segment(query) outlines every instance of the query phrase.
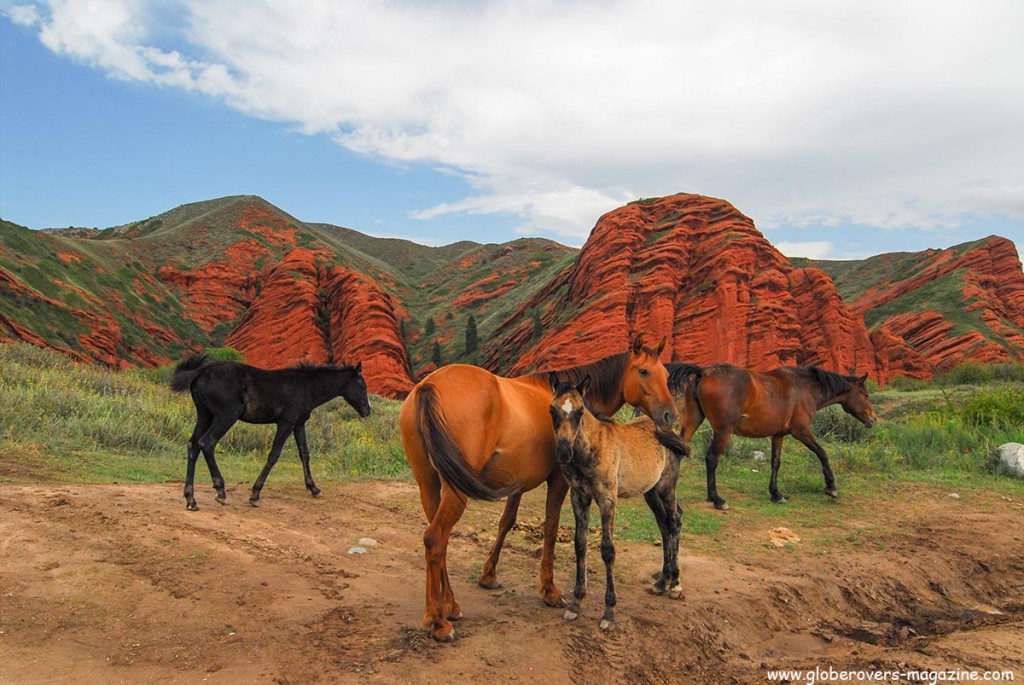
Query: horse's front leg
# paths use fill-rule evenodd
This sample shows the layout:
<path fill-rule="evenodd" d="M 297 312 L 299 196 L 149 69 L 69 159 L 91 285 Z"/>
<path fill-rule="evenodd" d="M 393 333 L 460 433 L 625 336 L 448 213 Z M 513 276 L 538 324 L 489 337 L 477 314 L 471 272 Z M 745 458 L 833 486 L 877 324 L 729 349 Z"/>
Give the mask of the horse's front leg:
<path fill-rule="evenodd" d="M 615 503 L 614 494 L 610 495 L 598 496 L 598 504 L 601 514 L 602 525 L 601 554 L 606 570 L 605 612 L 598 627 L 605 631 L 611 630 L 615 624 L 615 613 L 614 608 L 617 602 L 617 597 L 615 592 L 613 574 L 615 551 L 613 539 L 614 531 Z"/>
<path fill-rule="evenodd" d="M 311 474 L 310 463 L 310 455 L 305 428 L 305 420 L 295 425 L 293 433 L 298 450 L 303 469 L 305 485 L 307 489 L 313 497 L 320 497 L 321 491 L 316 485 Z"/>
<path fill-rule="evenodd" d="M 552 471 L 547 480 L 547 490 L 545 514 L 543 547 L 539 580 L 539 589 L 544 602 L 549 606 L 556 607 L 564 607 L 565 603 L 553 579 L 554 552 L 559 523 L 561 508 L 569 488 L 568 484 L 560 469 L 556 467 Z"/>
<path fill-rule="evenodd" d="M 783 503 L 787 502 L 787 498 L 778 490 L 777 479 L 781 463 L 781 452 L 784 439 L 784 435 L 780 434 L 776 434 L 771 437 L 771 475 L 769 485 L 769 491 L 773 502 L 778 503 Z"/>
<path fill-rule="evenodd" d="M 461 617 L 461 610 L 455 601 L 446 567 L 446 555 L 452 529 L 464 512 L 466 505 L 465 500 L 447 487 L 443 487 L 439 506 L 423 537 L 426 564 L 425 609 L 423 624 L 437 641 L 449 641 L 454 639 L 454 629 L 449 619 Z"/>
<path fill-rule="evenodd" d="M 260 494 L 266 479 L 279 457 L 284 444 L 288 437 L 293 431 L 293 425 L 287 422 L 282 422 L 278 424 L 277 429 L 268 458 L 267 462 L 252 487 L 250 499 L 250 504 L 254 507 L 260 507 Z"/>
<path fill-rule="evenodd" d="M 589 530 L 589 512 L 592 499 L 589 492 L 586 492 L 584 488 L 573 488 L 570 495 L 574 516 L 574 546 L 576 566 L 576 578 L 573 598 L 568 603 L 564 616 L 564 620 L 574 620 L 580 616 L 580 602 L 585 597 L 587 590 L 586 563 L 587 541 Z"/>
<path fill-rule="evenodd" d="M 482 587 L 490 589 L 497 589 L 502 587 L 501 583 L 497 581 L 496 572 L 496 567 L 506 537 L 516 521 L 518 509 L 520 505 L 522 494 L 518 493 L 508 496 L 499 524 L 497 536 L 484 562 L 482 571 L 477 583 Z"/>
<path fill-rule="evenodd" d="M 731 437 L 731 432 L 716 431 L 705 455 L 707 488 L 707 500 L 713 503 L 715 508 L 721 510 L 729 509 L 726 501 L 720 497 L 717 491 L 716 472 L 720 457 L 724 452 Z"/>
<path fill-rule="evenodd" d="M 838 498 L 838 491 L 835 482 L 834 475 L 831 469 L 827 455 L 823 448 L 818 443 L 808 427 L 802 429 L 793 431 L 794 436 L 817 456 L 821 464 L 825 483 L 825 494 L 833 498 Z"/>

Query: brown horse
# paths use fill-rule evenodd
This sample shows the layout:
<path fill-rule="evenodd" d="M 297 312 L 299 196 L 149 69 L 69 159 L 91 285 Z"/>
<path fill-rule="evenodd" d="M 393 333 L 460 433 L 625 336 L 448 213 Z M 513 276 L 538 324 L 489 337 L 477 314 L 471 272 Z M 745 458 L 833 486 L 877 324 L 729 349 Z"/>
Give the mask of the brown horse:
<path fill-rule="evenodd" d="M 826 453 L 812 434 L 811 427 L 815 412 L 836 402 L 848 413 L 870 428 L 877 422 L 865 385 L 867 377 L 842 375 L 815 367 L 780 367 L 767 372 L 758 372 L 727 364 L 718 364 L 704 368 L 689 364 L 668 364 L 672 392 L 683 391 L 685 400 L 682 438 L 687 447 L 698 426 L 707 418 L 713 429 L 713 437 L 705 456 L 707 480 L 707 499 L 718 509 L 728 509 L 727 503 L 718 495 L 715 474 L 719 460 L 733 434 L 756 438 L 770 437 L 772 453 L 769 491 L 774 502 L 786 502 L 777 485 L 783 438 L 791 434 L 820 459 L 825 482 L 825 493 L 834 498 L 839 495 Z"/>
<path fill-rule="evenodd" d="M 614 530 L 616 500 L 642 494 L 654 516 L 662 537 L 663 567 L 651 591 L 655 594 L 681 598 L 682 590 L 679 580 L 678 553 L 681 512 L 676 496 L 680 457 L 685 455 L 687 449 L 674 431 L 658 431 L 650 417 L 641 417 L 626 424 L 598 419 L 586 407 L 585 397 L 589 386 L 589 377 L 577 385 L 559 381 L 553 373 L 550 381 L 554 392 L 550 410 L 556 441 L 556 460 L 571 487 L 571 499 L 575 520 L 574 543 L 576 558 L 576 582 L 574 595 L 564 614 L 565 620 L 576 620 L 580 614 L 580 603 L 587 593 L 586 557 L 590 507 L 595 500 L 601 515 L 602 534 L 600 551 L 606 569 L 605 612 L 599 625 L 602 630 L 609 630 L 615 625 L 615 607 L 617 603 L 613 573 L 615 557 Z"/>
<path fill-rule="evenodd" d="M 452 619 L 461 618 L 461 608 L 455 600 L 447 572 L 446 555 L 451 530 L 464 513 L 468 497 L 493 500 L 508 496 L 496 539 L 486 559 L 478 583 L 485 587 L 497 587 L 496 566 L 505 537 L 514 523 L 522 494 L 547 482 L 546 510 L 539 587 L 544 602 L 552 606 L 565 605 L 553 580 L 554 545 L 561 507 L 569 487 L 554 461 L 555 444 L 549 411 L 552 394 L 547 372 L 505 379 L 478 367 L 457 364 L 442 367 L 417 384 L 402 405 L 399 420 L 406 457 L 419 486 L 422 505 L 429 523 L 423 537 L 426 563 L 426 598 L 423 624 L 437 640 L 453 639 Z M 638 335 L 630 350 L 581 367 L 560 371 L 561 376 L 576 383 L 589 374 L 592 380 L 588 401 L 595 414 L 609 416 L 627 403 L 640 408 L 666 431 L 678 420 L 675 405 L 667 386 L 667 373 L 659 358 L 665 344 L 664 339 L 655 350 L 645 346 Z"/>

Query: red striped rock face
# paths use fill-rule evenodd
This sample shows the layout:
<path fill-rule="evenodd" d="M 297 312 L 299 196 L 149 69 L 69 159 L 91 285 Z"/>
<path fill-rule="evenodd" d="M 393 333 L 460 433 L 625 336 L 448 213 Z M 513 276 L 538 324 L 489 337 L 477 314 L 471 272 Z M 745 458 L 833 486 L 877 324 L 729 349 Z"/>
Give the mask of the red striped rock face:
<path fill-rule="evenodd" d="M 405 352 L 392 299 L 368 277 L 334 266 L 318 263 L 315 253 L 303 248 L 295 248 L 269 271 L 261 281 L 259 292 L 241 321 L 228 337 L 224 344 L 242 351 L 248 363 L 266 368 L 279 368 L 300 362 L 321 363 L 361 363 L 370 392 L 391 397 L 401 396 L 411 388 Z"/>
<path fill-rule="evenodd" d="M 694 195 L 678 195 L 629 205 L 601 217 L 543 321 L 549 327 L 541 341 L 523 352 L 511 370 L 554 369 L 588 362 L 624 349 L 631 334 L 645 330 L 652 344 L 664 336 L 668 338 L 664 360 L 682 360 L 703 364 L 725 361 L 755 368 L 814 363 L 843 372 L 856 370 L 876 378 L 888 372 L 880 363 L 862 318 L 844 304 L 829 276 L 818 269 L 797 269 L 754 228 L 753 222 L 725 201 Z M 523 339 L 530 322 L 523 320 L 505 328 L 508 344 Z"/>

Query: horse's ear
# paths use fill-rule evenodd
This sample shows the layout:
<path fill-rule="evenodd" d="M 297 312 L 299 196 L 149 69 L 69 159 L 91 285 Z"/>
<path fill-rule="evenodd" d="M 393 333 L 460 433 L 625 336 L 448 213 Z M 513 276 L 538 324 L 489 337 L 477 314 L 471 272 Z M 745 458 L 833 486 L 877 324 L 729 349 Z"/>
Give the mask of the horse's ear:
<path fill-rule="evenodd" d="M 639 333 L 634 339 L 632 347 L 633 354 L 639 354 L 643 349 L 643 333 Z"/>
<path fill-rule="evenodd" d="M 358 374 L 362 372 L 362 364 L 361 359 L 355 366 L 355 370 Z"/>
<path fill-rule="evenodd" d="M 586 396 L 591 384 L 591 378 L 588 373 L 576 387 L 577 392 L 582 396 Z"/>
<path fill-rule="evenodd" d="M 660 358 L 661 354 L 665 348 L 667 343 L 667 336 L 663 337 L 655 349 L 656 356 Z"/>
<path fill-rule="evenodd" d="M 548 379 L 551 389 L 556 392 L 559 384 L 559 380 L 556 372 L 550 372 L 548 375 Z"/>
<path fill-rule="evenodd" d="M 865 386 L 868 378 L 868 374 L 866 373 L 862 376 L 858 376 L 857 379 L 857 383 L 862 386 Z"/>

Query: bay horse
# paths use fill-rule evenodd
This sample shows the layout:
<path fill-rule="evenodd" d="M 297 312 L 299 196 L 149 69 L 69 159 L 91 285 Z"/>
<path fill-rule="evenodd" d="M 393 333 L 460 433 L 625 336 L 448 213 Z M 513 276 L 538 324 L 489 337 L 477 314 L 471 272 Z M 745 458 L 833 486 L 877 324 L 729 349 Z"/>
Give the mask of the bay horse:
<path fill-rule="evenodd" d="M 782 366 L 767 372 L 759 372 L 724 363 L 704 368 L 686 363 L 666 364 L 670 377 L 670 389 L 684 394 L 683 441 L 687 446 L 696 430 L 706 417 L 713 428 L 713 437 L 705 456 L 708 500 L 718 509 L 727 509 L 728 505 L 718 494 L 715 474 L 719 460 L 733 434 L 754 438 L 771 437 L 771 474 L 769 490 L 773 503 L 785 502 L 786 498 L 778 489 L 777 480 L 783 440 L 786 435 L 792 435 L 816 455 L 821 463 L 827 495 L 836 499 L 838 492 L 826 452 L 817 442 L 811 430 L 812 419 L 818 410 L 836 403 L 870 429 L 878 422 L 870 402 L 866 386 L 867 376 L 844 375 L 811 366 Z"/>
<path fill-rule="evenodd" d="M 505 537 L 515 522 L 522 494 L 547 482 L 543 548 L 538 585 L 543 602 L 551 606 L 565 606 L 553 579 L 554 549 L 560 511 L 569 486 L 554 462 L 555 442 L 548 410 L 552 394 L 546 372 L 504 378 L 478 367 L 453 363 L 436 370 L 413 388 L 401 407 L 399 419 L 404 451 L 419 488 L 421 503 L 428 522 L 423 538 L 426 564 L 425 610 L 423 624 L 437 640 L 450 640 L 455 636 L 451 621 L 463 616 L 449 582 L 446 554 L 451 531 L 464 512 L 469 498 L 492 500 L 507 497 L 496 538 L 486 558 L 478 583 L 487 588 L 500 587 L 495 570 Z M 595 414 L 610 415 L 627 403 L 640 408 L 666 431 L 678 420 L 674 401 L 667 387 L 667 373 L 659 358 L 665 346 L 664 340 L 654 349 L 646 346 L 638 335 L 627 352 L 615 354 L 593 363 L 559 372 L 566 378 L 578 381 L 588 375 L 593 379 L 587 400 Z"/>
<path fill-rule="evenodd" d="M 680 599 L 682 590 L 679 580 L 678 553 L 681 512 L 676 496 L 680 459 L 688 450 L 673 430 L 660 431 L 651 419 L 644 416 L 627 423 L 599 419 L 590 412 L 584 401 L 591 380 L 586 376 L 579 385 L 561 381 L 552 373 L 550 382 L 554 393 L 549 407 L 556 440 L 555 458 L 571 488 L 570 496 L 575 519 L 574 546 L 576 558 L 576 581 L 573 599 L 569 603 L 564 616 L 565 620 L 575 620 L 580 615 L 580 602 L 587 593 L 586 557 L 590 506 L 595 499 L 601 515 L 602 534 L 600 549 L 606 572 L 605 611 L 599 625 L 603 631 L 614 628 L 617 599 L 614 586 L 613 567 L 615 559 L 614 526 L 616 499 L 643 495 L 656 520 L 662 539 L 663 565 L 651 592 Z"/>
<path fill-rule="evenodd" d="M 305 484 L 311 495 L 316 497 L 321 494 L 311 475 L 305 425 L 313 409 L 340 395 L 363 418 L 370 415 L 366 384 L 361 372 L 361 362 L 354 366 L 315 365 L 305 364 L 279 370 L 267 370 L 234 361 L 211 361 L 204 355 L 197 355 L 178 363 L 170 382 L 171 389 L 176 392 L 190 391 L 197 415 L 196 425 L 187 445 L 188 457 L 184 494 L 188 511 L 199 510 L 194 495 L 194 474 L 199 452 L 203 453 L 217 493 L 216 502 L 226 503 L 225 483 L 215 460 L 214 451 L 217 443 L 238 420 L 254 424 L 277 424 L 277 429 L 266 464 L 253 485 L 249 501 L 252 506 L 259 507 L 261 490 L 289 435 L 293 435 L 303 467 Z"/>

